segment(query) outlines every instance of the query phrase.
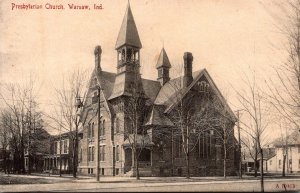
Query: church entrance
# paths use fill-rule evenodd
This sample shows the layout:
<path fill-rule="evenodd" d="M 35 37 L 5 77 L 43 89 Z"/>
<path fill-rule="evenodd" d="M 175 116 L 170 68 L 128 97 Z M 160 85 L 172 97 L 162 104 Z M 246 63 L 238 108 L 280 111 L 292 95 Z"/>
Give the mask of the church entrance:
<path fill-rule="evenodd" d="M 151 151 L 150 149 L 142 148 L 143 149 L 139 148 L 137 149 L 138 159 L 139 169 L 143 170 L 144 169 L 149 168 L 147 169 L 151 169 Z M 126 148 L 125 151 L 125 157 L 124 172 L 126 173 L 130 171 L 131 171 L 134 166 L 134 161 L 132 160 L 132 156 L 133 157 L 131 148 Z"/>

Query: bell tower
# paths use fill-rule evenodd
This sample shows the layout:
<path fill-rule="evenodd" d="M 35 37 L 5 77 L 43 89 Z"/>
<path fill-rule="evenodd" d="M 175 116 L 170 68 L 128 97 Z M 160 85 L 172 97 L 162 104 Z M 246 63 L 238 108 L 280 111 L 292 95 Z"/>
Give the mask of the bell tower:
<path fill-rule="evenodd" d="M 142 46 L 137 29 L 133 15 L 131 9 L 129 2 L 122 22 L 122 24 L 118 36 L 116 43 L 115 48 L 117 52 L 117 72 L 116 79 L 114 87 L 113 92 L 110 98 L 114 98 L 123 95 L 132 96 L 133 92 L 141 94 L 144 94 L 142 84 L 140 72 L 140 50 Z"/>
<path fill-rule="evenodd" d="M 157 80 L 160 81 L 160 82 L 162 86 L 170 80 L 169 71 L 171 67 L 171 65 L 168 57 L 166 52 L 164 48 L 162 48 L 161 52 L 158 59 L 156 66 L 158 74 L 158 76 Z"/>

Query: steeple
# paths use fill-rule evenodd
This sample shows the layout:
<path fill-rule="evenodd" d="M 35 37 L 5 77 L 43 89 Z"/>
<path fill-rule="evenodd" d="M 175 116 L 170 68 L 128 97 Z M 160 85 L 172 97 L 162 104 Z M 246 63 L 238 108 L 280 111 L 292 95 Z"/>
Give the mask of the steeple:
<path fill-rule="evenodd" d="M 117 39 L 115 48 L 118 49 L 122 46 L 126 45 L 131 46 L 137 48 L 142 48 L 142 45 L 140 40 L 135 22 L 133 16 L 130 6 L 130 4 L 128 1 L 127 9 L 120 29 L 119 34 Z"/>
<path fill-rule="evenodd" d="M 142 47 L 141 43 L 131 10 L 129 2 L 126 11 L 117 40 L 116 45 L 117 55 L 118 53 L 117 60 L 117 70 L 116 79 L 113 91 L 110 99 L 118 97 L 124 95 L 131 96 L 137 93 L 142 96 L 144 94 L 140 72 L 140 50 Z"/>
<path fill-rule="evenodd" d="M 169 74 L 169 70 L 171 67 L 171 65 L 168 57 L 166 52 L 164 48 L 162 48 L 160 55 L 157 62 L 156 67 L 158 71 L 158 79 L 156 80 L 160 81 L 161 85 L 163 85 L 170 80 Z"/>

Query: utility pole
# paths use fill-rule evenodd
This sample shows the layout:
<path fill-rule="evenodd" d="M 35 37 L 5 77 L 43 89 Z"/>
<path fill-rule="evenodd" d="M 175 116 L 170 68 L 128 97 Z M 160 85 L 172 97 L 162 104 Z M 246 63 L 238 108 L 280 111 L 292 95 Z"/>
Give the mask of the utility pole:
<path fill-rule="evenodd" d="M 78 112 L 79 108 L 83 107 L 82 106 L 82 102 L 79 96 L 77 94 L 76 99 L 76 108 L 75 125 L 75 140 L 74 140 L 75 142 L 73 154 L 73 177 L 76 178 L 77 176 L 78 159 L 78 127 L 80 120 L 80 118 L 78 121 Z"/>
<path fill-rule="evenodd" d="M 59 160 L 60 162 L 59 173 L 60 178 L 62 175 L 62 145 L 61 130 L 61 124 L 62 120 L 61 122 L 61 117 L 60 115 L 60 119 L 59 132 L 59 155 L 60 153 Z"/>
<path fill-rule="evenodd" d="M 239 157 L 240 155 L 239 164 L 239 177 L 242 178 L 242 159 L 241 150 L 241 146 L 240 131 L 240 116 L 239 112 L 240 110 L 237 111 L 238 125 L 238 133 L 239 149 Z"/>
<path fill-rule="evenodd" d="M 100 97 L 100 93 L 101 89 L 99 84 L 98 91 L 98 125 L 96 141 L 96 149 L 97 154 L 96 158 L 97 156 L 96 163 L 96 176 L 98 183 L 100 180 L 100 150 L 99 152 L 100 148 L 99 143 L 100 139 L 99 132 L 100 134 L 101 125 L 100 127 L 101 123 L 101 117 L 100 110 L 101 110 L 100 108 L 101 104 Z"/>

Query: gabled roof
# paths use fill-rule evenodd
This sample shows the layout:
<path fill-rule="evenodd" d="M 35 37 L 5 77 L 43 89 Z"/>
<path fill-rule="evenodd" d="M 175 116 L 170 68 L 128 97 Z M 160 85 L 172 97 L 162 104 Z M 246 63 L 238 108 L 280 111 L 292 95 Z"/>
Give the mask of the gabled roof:
<path fill-rule="evenodd" d="M 174 103 L 176 102 L 176 96 L 178 96 L 178 92 L 181 91 L 182 91 L 182 81 L 183 77 L 181 76 L 173 79 L 172 79 L 165 84 L 163 86 L 160 90 L 156 99 L 154 103 L 154 104 L 159 105 L 169 106 Z M 193 79 L 195 80 L 196 76 L 197 78 L 203 70 L 201 70 L 193 72 Z"/>
<path fill-rule="evenodd" d="M 92 83 L 93 79 L 97 73 L 97 81 L 100 80 L 101 84 L 102 92 L 103 92 L 106 99 L 108 99 L 112 97 L 114 87 L 116 87 L 117 91 L 119 90 L 120 92 L 116 92 L 119 96 L 122 95 L 122 90 L 123 92 L 122 85 L 126 82 L 124 81 L 120 81 L 119 85 L 117 85 L 116 78 L 116 73 L 115 73 L 104 71 L 97 72 L 95 69 L 92 73 L 91 78 L 89 85 L 89 88 Z M 153 103 L 161 87 L 160 82 L 158 81 L 146 79 L 142 79 L 142 85 L 146 95 Z M 89 100 L 85 100 L 86 103 Z M 85 107 L 88 104 L 84 104 Z M 87 95 L 91 94 L 89 92 Z M 90 97 L 92 96 L 88 96 L 86 97 Z"/>
<path fill-rule="evenodd" d="M 112 92 L 108 99 L 109 100 L 110 100 L 123 95 L 129 96 L 129 92 L 128 94 L 125 90 L 126 77 L 125 73 L 124 73 L 117 75 L 117 76 L 114 83 Z"/>
<path fill-rule="evenodd" d="M 154 102 L 161 88 L 161 85 L 159 81 L 152 80 L 146 79 L 142 79 L 142 84 L 146 95 L 148 96 L 152 103 Z"/>
<path fill-rule="evenodd" d="M 172 122 L 172 121 L 159 111 L 156 106 L 153 106 L 153 107 L 149 116 L 146 123 L 143 125 L 148 126 L 164 126 L 171 127 L 175 125 Z"/>
<path fill-rule="evenodd" d="M 268 160 L 275 156 L 276 155 L 275 150 L 275 148 L 271 148 L 273 147 L 269 148 L 263 148 L 263 158 L 264 160 Z M 261 160 L 261 155 L 259 152 L 258 159 L 259 160 Z"/>
<path fill-rule="evenodd" d="M 163 113 L 167 113 L 171 111 L 178 103 L 181 100 L 180 97 L 183 98 L 191 89 L 198 81 L 200 78 L 204 76 L 207 80 L 212 89 L 216 95 L 220 100 L 234 121 L 238 120 L 237 119 L 235 115 L 231 109 L 228 105 L 225 99 L 210 76 L 207 71 L 206 69 L 202 69 L 193 73 L 193 82 L 187 87 L 183 87 L 182 84 L 183 77 L 181 76 L 177 78 L 171 80 L 164 85 L 161 89 L 154 103 L 154 104 L 158 105 L 162 105 L 166 106 L 165 112 Z"/>
<path fill-rule="evenodd" d="M 113 86 L 114 88 L 115 77 L 115 73 L 103 71 L 99 71 L 101 72 L 97 74 L 98 78 L 101 82 L 101 88 L 105 96 L 105 98 L 107 98 L 112 94 Z"/>
<path fill-rule="evenodd" d="M 161 87 L 160 82 L 158 81 L 146 79 L 144 79 L 142 77 L 141 82 L 142 84 L 140 89 L 143 89 L 143 91 L 148 98 L 149 98 L 153 103 Z M 131 96 L 131 94 L 125 91 L 125 73 L 121 74 L 119 74 L 115 80 L 111 94 L 108 98 L 108 100 L 110 100 L 123 95 L 127 96 Z"/>
<path fill-rule="evenodd" d="M 171 65 L 168 57 L 166 52 L 164 48 L 162 48 L 162 49 L 157 62 L 156 67 L 157 68 L 165 67 L 166 68 L 171 68 Z"/>
<path fill-rule="evenodd" d="M 142 48 L 142 46 L 137 29 L 129 3 L 128 4 L 127 9 L 121 26 L 117 40 L 115 48 L 117 49 L 124 45 L 134 46 L 134 47 L 138 48 Z"/>

